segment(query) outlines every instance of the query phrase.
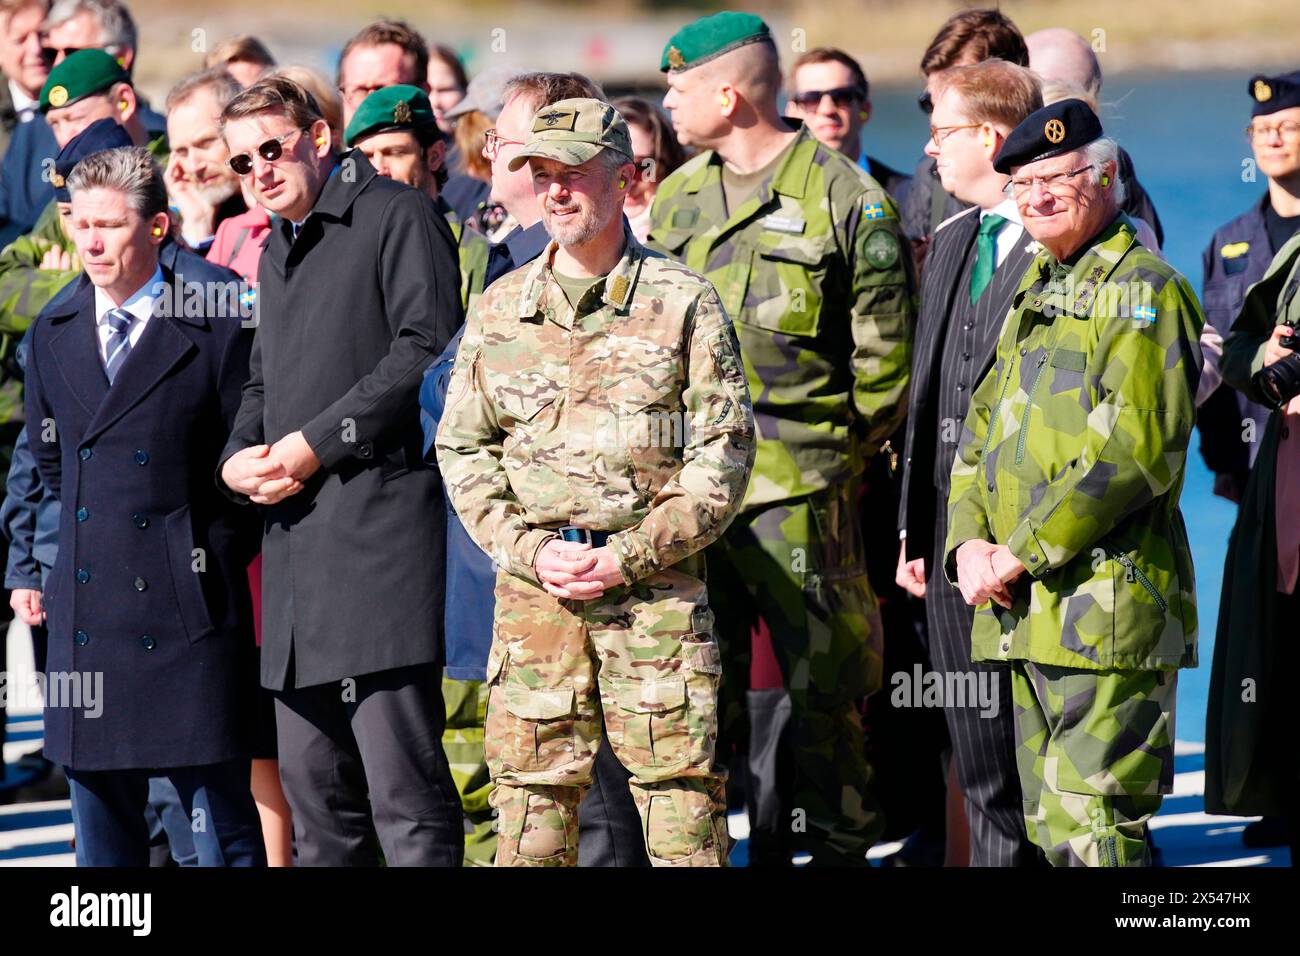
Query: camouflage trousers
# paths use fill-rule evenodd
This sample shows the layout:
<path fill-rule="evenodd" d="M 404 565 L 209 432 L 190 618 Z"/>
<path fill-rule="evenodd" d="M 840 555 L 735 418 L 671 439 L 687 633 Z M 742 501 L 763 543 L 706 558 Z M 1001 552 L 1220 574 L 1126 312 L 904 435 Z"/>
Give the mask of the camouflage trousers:
<path fill-rule="evenodd" d="M 1012 689 L 1018 765 L 1028 835 L 1054 866 L 1150 866 L 1145 822 L 1159 809 L 1163 794 L 1172 792 L 1176 671 L 1088 670 L 1043 665 L 1021 660 L 1012 662 Z"/>
<path fill-rule="evenodd" d="M 488 667 L 490 691 L 486 721 L 486 757 L 495 787 L 490 800 L 498 812 L 497 866 L 575 866 L 578 858 L 578 806 L 591 781 L 594 757 L 604 737 L 628 772 L 650 860 L 656 866 L 725 866 L 728 848 L 723 777 L 714 771 L 719 656 L 699 558 L 694 557 L 630 586 L 620 586 L 591 601 L 558 600 L 531 583 L 498 570 L 493 642 Z"/>
<path fill-rule="evenodd" d="M 489 800 L 492 787 L 485 756 L 484 731 L 488 693 L 487 684 L 482 681 L 454 679 L 444 676 L 442 680 L 442 694 L 445 705 L 446 721 L 442 742 L 461 803 L 466 825 L 464 866 L 492 866 L 496 851 L 496 836 L 492 811 Z"/>
<path fill-rule="evenodd" d="M 751 861 L 788 862 L 793 851 L 811 852 L 814 864 L 866 866 L 866 852 L 882 834 L 885 822 L 871 791 L 872 772 L 866 757 L 860 701 L 881 686 L 883 641 L 879 606 L 866 574 L 855 494 L 857 485 L 846 482 L 820 493 L 739 516 L 708 553 L 710 592 L 713 598 L 724 667 L 721 702 L 723 743 L 738 750 L 737 760 L 750 760 Z M 753 639 L 764 631 L 768 634 L 790 702 L 788 724 L 780 731 L 777 759 L 760 760 L 757 751 L 772 744 L 749 732 L 759 713 L 749 700 Z M 756 793 L 775 793 L 773 808 L 756 811 Z M 755 766 L 765 775 L 775 766 L 776 781 L 755 780 Z"/>

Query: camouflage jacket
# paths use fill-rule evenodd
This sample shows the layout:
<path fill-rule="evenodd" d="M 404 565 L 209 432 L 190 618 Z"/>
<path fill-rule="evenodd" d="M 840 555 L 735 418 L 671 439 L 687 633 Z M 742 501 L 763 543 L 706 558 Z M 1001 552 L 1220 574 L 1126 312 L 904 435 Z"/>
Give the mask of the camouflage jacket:
<path fill-rule="evenodd" d="M 1013 586 L 1015 601 L 1010 611 L 987 602 L 978 607 L 971 637 L 974 660 L 1026 659 L 1045 664 L 1088 669 L 1155 669 L 1195 666 L 1197 622 L 1193 566 L 1179 503 L 1201 362 L 1198 339 L 1205 318 L 1185 278 L 1137 242 L 1131 220 L 1121 214 L 1068 264 L 1058 263 L 1045 249 L 1033 260 L 1015 296 L 998 344 L 995 364 L 974 393 L 952 473 L 945 571 L 955 584 L 955 549 L 966 540 L 979 539 L 1007 545 L 1028 571 Z"/>
<path fill-rule="evenodd" d="M 864 471 L 865 460 L 890 436 L 906 412 L 915 306 L 913 271 L 908 243 L 902 241 L 895 206 L 883 189 L 852 161 L 823 146 L 802 127 L 767 181 L 729 217 L 725 212 L 721 158 L 711 150 L 697 155 L 663 181 L 656 195 L 648 244 L 680 260 L 713 283 L 736 327 L 754 406 L 759 439 L 754 473 L 744 505 L 748 509 L 806 495 Z"/>
<path fill-rule="evenodd" d="M 672 565 L 715 540 L 736 515 L 754 461 L 753 414 L 732 326 L 711 284 L 679 265 L 647 251 L 625 228 L 626 251 L 604 281 L 586 292 L 577 315 L 550 271 L 555 242 L 533 263 L 494 282 L 471 313 L 453 371 L 435 443 L 437 458 L 452 504 L 470 535 L 503 569 L 534 582 L 536 554 L 563 523 L 613 532 L 608 541 L 629 584 Z"/>
<path fill-rule="evenodd" d="M 461 298 L 466 314 L 483 291 L 487 271 L 490 245 L 485 236 L 474 230 L 466 228 L 452 208 L 441 196 L 435 200 L 435 206 L 448 222 L 456 241 L 461 278 Z"/>

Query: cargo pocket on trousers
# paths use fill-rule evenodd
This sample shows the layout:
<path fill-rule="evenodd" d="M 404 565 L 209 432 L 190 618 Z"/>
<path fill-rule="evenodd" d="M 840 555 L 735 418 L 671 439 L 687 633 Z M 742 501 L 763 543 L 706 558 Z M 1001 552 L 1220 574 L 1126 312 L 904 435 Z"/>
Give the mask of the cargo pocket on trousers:
<path fill-rule="evenodd" d="M 533 688 L 511 682 L 508 675 L 506 680 L 493 687 L 489 705 L 490 713 L 486 731 L 490 739 L 494 739 L 501 762 L 507 767 L 522 771 L 547 771 L 559 769 L 574 759 L 575 711 L 575 693 L 573 687 Z"/>
<path fill-rule="evenodd" d="M 687 766 L 690 754 L 685 675 L 674 674 L 652 679 L 613 677 L 603 678 L 611 689 L 617 712 L 605 714 L 611 742 L 625 767 L 640 778 L 659 780 L 669 778 Z"/>

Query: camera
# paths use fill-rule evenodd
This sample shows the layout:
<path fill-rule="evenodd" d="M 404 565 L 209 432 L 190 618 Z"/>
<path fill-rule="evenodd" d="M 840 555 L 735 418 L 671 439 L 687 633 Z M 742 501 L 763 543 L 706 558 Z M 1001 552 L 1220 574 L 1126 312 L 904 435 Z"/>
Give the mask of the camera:
<path fill-rule="evenodd" d="M 1254 377 L 1254 383 L 1259 392 L 1264 396 L 1271 407 L 1279 408 L 1288 403 L 1292 397 L 1300 393 L 1300 354 L 1291 354 L 1257 372 Z M 1300 350 L 1300 335 L 1295 334 L 1281 337 L 1278 341 L 1281 346 L 1294 352 Z"/>

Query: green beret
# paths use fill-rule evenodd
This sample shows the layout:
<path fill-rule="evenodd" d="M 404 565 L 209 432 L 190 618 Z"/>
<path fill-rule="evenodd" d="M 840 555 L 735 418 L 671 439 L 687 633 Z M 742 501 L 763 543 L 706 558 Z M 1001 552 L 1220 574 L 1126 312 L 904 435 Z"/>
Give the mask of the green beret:
<path fill-rule="evenodd" d="M 129 76 L 118 61 L 104 50 L 88 48 L 76 51 L 52 68 L 40 92 L 39 109 L 43 114 L 54 108 L 60 108 L 91 95 L 103 92 L 120 82 L 130 83 Z"/>
<path fill-rule="evenodd" d="M 374 133 L 399 130 L 422 131 L 430 127 L 437 128 L 435 119 L 428 96 L 416 86 L 403 84 L 384 87 L 369 94 L 361 103 L 345 131 L 346 146 L 354 146 L 356 142 Z"/>
<path fill-rule="evenodd" d="M 753 14 L 725 11 L 695 21 L 674 34 L 664 49 L 660 68 L 661 72 L 679 73 L 688 70 L 748 44 L 758 42 L 773 42 L 769 26 L 759 17 Z"/>

